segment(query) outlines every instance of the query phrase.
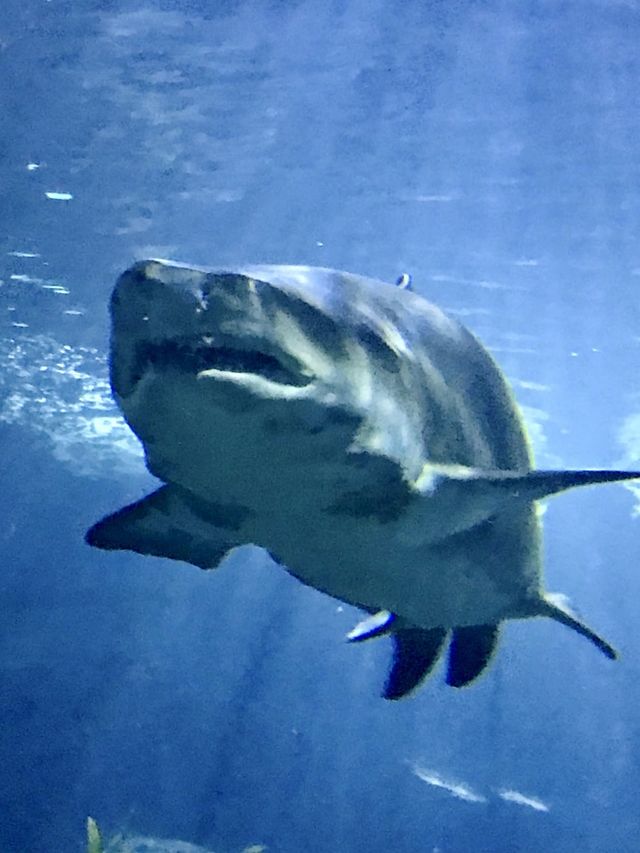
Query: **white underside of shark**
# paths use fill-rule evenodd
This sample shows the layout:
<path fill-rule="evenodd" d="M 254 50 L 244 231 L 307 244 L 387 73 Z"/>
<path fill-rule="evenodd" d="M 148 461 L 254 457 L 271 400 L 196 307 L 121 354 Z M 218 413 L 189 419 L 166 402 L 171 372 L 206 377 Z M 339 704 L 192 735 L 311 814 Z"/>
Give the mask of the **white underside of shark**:
<path fill-rule="evenodd" d="M 486 350 L 468 330 L 406 287 L 406 275 L 397 286 L 333 270 L 305 267 L 267 266 L 214 271 L 153 260 L 138 263 L 121 276 L 112 295 L 111 381 L 115 400 L 144 447 L 147 466 L 165 485 L 148 497 L 102 520 L 89 531 L 88 541 L 95 546 L 169 557 L 212 570 L 233 547 L 251 542 L 268 550 L 277 562 L 305 583 L 370 614 L 348 635 L 353 642 L 388 633 L 394 637 L 394 662 L 383 694 L 389 699 L 404 696 L 426 678 L 450 639 L 447 682 L 459 688 L 482 673 L 495 648 L 502 621 L 547 615 L 582 633 L 611 658 L 615 651 L 542 586 L 540 527 L 536 500 L 571 487 L 637 477 L 635 471 L 534 471 L 523 425 L 506 381 Z"/>

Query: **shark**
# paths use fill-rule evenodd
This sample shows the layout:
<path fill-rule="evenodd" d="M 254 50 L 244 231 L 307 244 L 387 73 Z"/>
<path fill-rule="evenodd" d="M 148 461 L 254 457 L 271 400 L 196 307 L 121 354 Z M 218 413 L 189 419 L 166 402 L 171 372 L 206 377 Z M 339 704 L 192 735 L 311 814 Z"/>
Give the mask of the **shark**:
<path fill-rule="evenodd" d="M 231 550 L 246 544 L 258 545 L 301 582 L 363 611 L 363 617 L 346 638 L 355 643 L 386 635 L 392 637 L 393 657 L 382 695 L 394 701 L 410 694 L 428 677 L 447 648 L 446 683 L 458 689 L 474 682 L 493 658 L 504 622 L 546 616 L 587 638 L 610 660 L 617 651 L 572 611 L 565 597 L 544 590 L 539 501 L 569 488 L 639 478 L 640 472 L 612 470 L 536 470 L 522 417 L 506 379 L 489 352 L 468 329 L 414 291 L 410 276 L 403 274 L 395 284 L 328 268 L 279 265 L 208 269 L 157 259 L 136 262 L 119 277 L 111 298 L 110 382 L 115 401 L 143 446 L 148 470 L 163 483 L 156 491 L 100 520 L 85 535 L 89 545 L 184 561 L 205 570 L 214 570 Z"/>

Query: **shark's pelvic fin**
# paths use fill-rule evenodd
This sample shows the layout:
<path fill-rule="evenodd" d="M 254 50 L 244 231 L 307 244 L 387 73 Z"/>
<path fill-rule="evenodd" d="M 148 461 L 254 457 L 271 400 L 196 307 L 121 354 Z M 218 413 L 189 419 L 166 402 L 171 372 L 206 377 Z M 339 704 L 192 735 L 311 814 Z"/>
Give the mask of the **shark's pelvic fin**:
<path fill-rule="evenodd" d="M 540 614 L 547 616 L 567 626 L 588 639 L 607 657 L 613 660 L 618 657 L 618 652 L 609 643 L 596 633 L 577 616 L 569 607 L 564 596 L 560 594 L 546 593 L 540 605 Z"/>
<path fill-rule="evenodd" d="M 393 663 L 383 693 L 384 698 L 394 700 L 402 698 L 417 687 L 429 674 L 437 662 L 447 636 L 447 630 L 443 628 L 425 629 L 410 628 L 399 630 L 393 633 L 394 649 Z"/>
<path fill-rule="evenodd" d="M 454 628 L 452 640 L 450 645 L 446 683 L 454 687 L 462 687 L 468 685 L 478 677 L 488 664 L 496 649 L 499 632 L 499 625 L 479 625 Z"/>
<path fill-rule="evenodd" d="M 445 628 L 426 629 L 412 628 L 396 628 L 398 621 L 396 615 L 383 609 L 368 617 L 356 625 L 347 636 L 348 641 L 358 642 L 392 633 L 394 642 L 394 655 L 392 668 L 384 692 L 384 697 L 390 699 L 402 698 L 420 684 L 430 673 L 439 657 L 448 632 Z M 449 652 L 446 682 L 451 686 L 460 687 L 469 684 L 479 676 L 488 664 L 496 649 L 499 631 L 499 625 L 479 625 L 454 628 Z"/>
<path fill-rule="evenodd" d="M 381 610 L 368 617 L 360 622 L 346 635 L 346 639 L 350 642 L 360 642 L 369 639 L 385 635 L 391 632 L 396 619 L 396 615 L 386 610 Z"/>
<path fill-rule="evenodd" d="M 198 512 L 198 501 L 175 486 L 165 485 L 148 496 L 106 517 L 92 527 L 85 536 L 89 545 L 108 550 L 131 550 L 141 554 L 158 556 L 184 561 L 205 569 L 216 567 L 230 549 L 248 540 L 239 533 L 244 513 L 250 512 L 242 507 L 207 504 L 209 522 L 202 521 Z M 216 526 L 211 525 L 211 509 L 213 509 Z"/>

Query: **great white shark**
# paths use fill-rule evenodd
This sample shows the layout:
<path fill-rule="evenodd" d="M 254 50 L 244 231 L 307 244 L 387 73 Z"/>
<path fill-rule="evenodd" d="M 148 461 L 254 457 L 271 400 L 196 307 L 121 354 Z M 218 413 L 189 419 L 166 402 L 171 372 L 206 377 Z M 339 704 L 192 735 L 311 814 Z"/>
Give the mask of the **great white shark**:
<path fill-rule="evenodd" d="M 149 496 L 99 521 L 86 535 L 90 545 L 182 560 L 204 569 L 214 569 L 231 549 L 250 542 L 262 547 L 298 580 L 369 613 L 347 636 L 352 642 L 390 633 L 395 653 L 383 696 L 394 700 L 408 694 L 429 674 L 448 642 L 447 684 L 457 687 L 469 684 L 484 670 L 496 647 L 503 621 L 546 616 L 574 629 L 612 659 L 617 652 L 568 608 L 563 597 L 546 593 L 542 582 L 541 527 L 536 501 L 573 487 L 639 477 L 640 473 L 610 470 L 534 470 L 523 422 L 505 378 L 486 349 L 467 329 L 413 291 L 406 275 L 393 284 L 330 269 L 271 265 L 208 270 L 160 260 L 138 262 L 120 276 L 112 295 L 111 384 L 115 400 L 144 448 L 147 468 L 165 484 Z"/>

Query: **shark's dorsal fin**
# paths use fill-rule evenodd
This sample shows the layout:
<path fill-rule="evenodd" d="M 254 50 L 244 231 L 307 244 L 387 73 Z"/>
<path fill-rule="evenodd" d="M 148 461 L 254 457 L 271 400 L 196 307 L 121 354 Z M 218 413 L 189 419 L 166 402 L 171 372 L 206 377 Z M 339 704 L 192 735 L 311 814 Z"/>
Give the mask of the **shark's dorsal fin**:
<path fill-rule="evenodd" d="M 247 541 L 240 532 L 245 514 L 251 512 L 243 507 L 207 504 L 207 522 L 201 520 L 198 500 L 178 487 L 166 485 L 141 500 L 127 506 L 97 523 L 87 532 L 86 539 L 89 545 L 108 550 L 131 550 L 141 554 L 158 556 L 187 562 L 204 569 L 215 568 L 229 550 Z"/>
<path fill-rule="evenodd" d="M 401 289 L 412 291 L 412 276 L 407 273 L 402 273 L 396 280 L 395 285 Z"/>

